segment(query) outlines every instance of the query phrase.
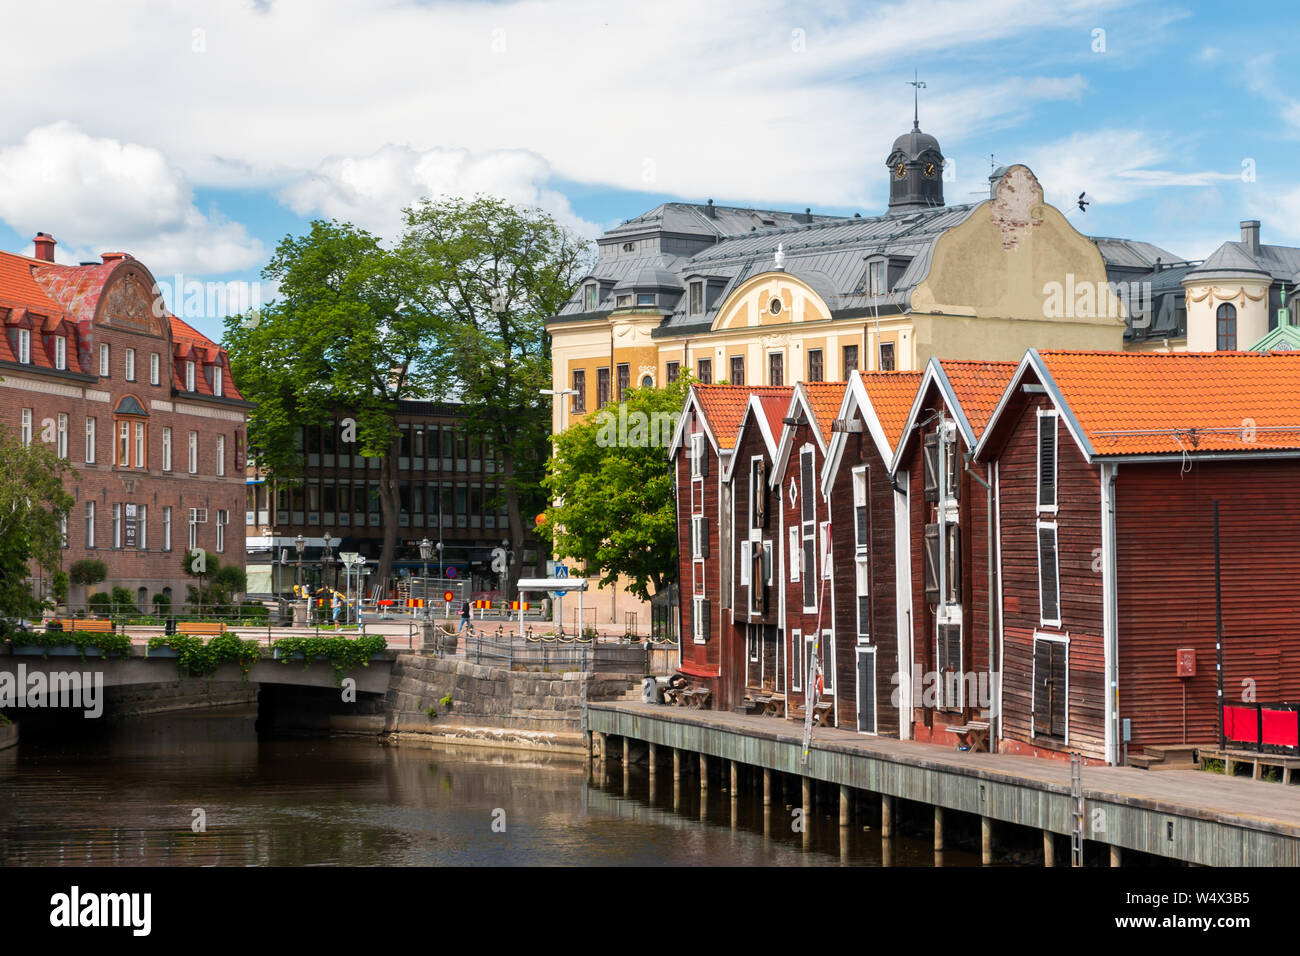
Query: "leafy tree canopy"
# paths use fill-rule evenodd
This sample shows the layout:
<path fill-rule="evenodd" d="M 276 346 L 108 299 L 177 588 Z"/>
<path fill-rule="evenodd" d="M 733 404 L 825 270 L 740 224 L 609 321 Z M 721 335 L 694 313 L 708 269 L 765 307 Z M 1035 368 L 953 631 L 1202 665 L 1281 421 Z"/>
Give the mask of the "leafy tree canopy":
<path fill-rule="evenodd" d="M 52 450 L 38 443 L 25 445 L 9 431 L 0 426 L 0 616 L 32 616 L 41 606 L 32 592 L 28 581 L 34 567 L 52 572 L 59 567 L 62 547 L 62 520 L 71 510 L 75 500 L 64 486 L 64 476 L 76 474 L 66 461 L 57 457 Z"/>

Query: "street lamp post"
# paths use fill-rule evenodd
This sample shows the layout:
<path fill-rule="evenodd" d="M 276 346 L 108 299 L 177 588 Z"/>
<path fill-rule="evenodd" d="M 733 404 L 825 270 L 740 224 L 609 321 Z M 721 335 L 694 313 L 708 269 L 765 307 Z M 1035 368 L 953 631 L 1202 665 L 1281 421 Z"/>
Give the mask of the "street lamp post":
<path fill-rule="evenodd" d="M 439 571 L 440 582 L 444 576 L 443 561 L 443 543 L 440 539 L 436 544 L 436 548 L 438 553 Z"/>
<path fill-rule="evenodd" d="M 321 577 L 321 584 L 325 587 L 327 574 L 332 561 L 332 543 L 334 540 L 332 536 L 329 532 L 325 532 L 323 536 L 323 541 L 324 547 L 323 551 Z"/>
<path fill-rule="evenodd" d="M 306 544 L 305 538 L 302 534 L 298 534 L 295 539 L 295 547 L 297 557 L 295 575 L 295 588 L 301 588 L 301 562 Z"/>
<path fill-rule="evenodd" d="M 428 619 L 427 591 L 427 580 L 428 562 L 434 546 L 426 536 L 419 543 L 419 549 L 422 560 L 422 598 L 424 602 L 424 612 L 422 617 Z"/>

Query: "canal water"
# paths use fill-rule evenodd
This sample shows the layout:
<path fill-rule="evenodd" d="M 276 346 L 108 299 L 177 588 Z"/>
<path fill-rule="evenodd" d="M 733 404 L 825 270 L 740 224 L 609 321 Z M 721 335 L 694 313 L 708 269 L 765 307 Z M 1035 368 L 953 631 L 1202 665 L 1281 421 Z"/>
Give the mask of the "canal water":
<path fill-rule="evenodd" d="M 793 826 L 796 790 L 768 810 L 745 787 L 734 804 L 719 780 L 712 782 L 702 810 L 697 778 L 685 777 L 674 799 L 671 771 L 659 770 L 652 801 L 647 767 L 611 763 L 609 775 L 589 771 L 581 758 L 465 747 L 385 747 L 372 740 L 311 738 L 257 739 L 254 706 L 239 706 L 98 724 L 82 723 L 45 736 L 24 734 L 19 747 L 0 753 L 0 865 L 691 865 L 881 865 L 882 842 L 869 810 L 842 831 L 833 799 L 818 807 L 806 836 Z M 892 838 L 888 856 L 892 865 L 934 865 L 931 839 L 917 835 Z M 977 865 L 979 856 L 949 849 L 943 864 Z"/>

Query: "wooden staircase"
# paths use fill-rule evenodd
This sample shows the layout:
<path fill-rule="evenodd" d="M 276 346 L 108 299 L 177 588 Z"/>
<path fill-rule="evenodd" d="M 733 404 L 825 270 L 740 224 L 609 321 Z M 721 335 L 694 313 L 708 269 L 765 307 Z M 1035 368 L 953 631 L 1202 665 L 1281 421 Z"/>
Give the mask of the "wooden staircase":
<path fill-rule="evenodd" d="M 1141 754 L 1129 753 L 1128 758 L 1128 765 L 1137 768 L 1149 770 L 1190 770 L 1197 769 L 1196 752 L 1199 748 L 1203 748 L 1208 745 L 1189 745 L 1145 746 Z"/>

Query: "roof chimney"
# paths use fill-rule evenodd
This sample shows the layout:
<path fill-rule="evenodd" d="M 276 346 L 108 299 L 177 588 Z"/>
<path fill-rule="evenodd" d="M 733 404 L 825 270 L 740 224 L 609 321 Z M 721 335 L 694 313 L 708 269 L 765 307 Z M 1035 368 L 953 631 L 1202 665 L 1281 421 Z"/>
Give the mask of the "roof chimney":
<path fill-rule="evenodd" d="M 716 212 L 714 208 L 714 204 L 713 199 L 709 198 L 707 201 L 705 213 L 709 218 L 716 218 Z"/>
<path fill-rule="evenodd" d="M 1252 256 L 1258 255 L 1260 251 L 1260 220 L 1255 220 L 1240 221 L 1241 233 L 1241 242 Z"/>
<path fill-rule="evenodd" d="M 35 252 L 34 253 L 34 258 L 48 262 L 54 262 L 54 248 L 57 240 L 43 232 L 38 232 L 33 240 Z"/>
<path fill-rule="evenodd" d="M 101 256 L 102 262 L 105 264 L 116 261 L 133 258 L 129 254 L 122 252 L 109 252 L 107 253 L 102 253 Z"/>

